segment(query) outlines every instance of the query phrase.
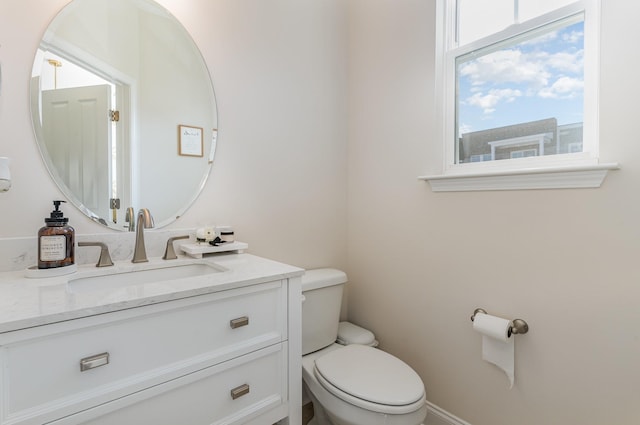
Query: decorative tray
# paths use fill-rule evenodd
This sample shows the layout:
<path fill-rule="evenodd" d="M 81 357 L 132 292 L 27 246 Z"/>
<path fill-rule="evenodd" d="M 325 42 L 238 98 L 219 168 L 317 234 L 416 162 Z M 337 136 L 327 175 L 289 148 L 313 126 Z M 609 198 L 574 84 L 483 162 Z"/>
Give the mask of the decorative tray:
<path fill-rule="evenodd" d="M 36 266 L 31 266 L 25 270 L 25 278 L 44 278 L 61 276 L 71 274 L 77 272 L 77 264 L 70 264 L 72 265 L 55 268 L 44 269 L 40 269 Z"/>
<path fill-rule="evenodd" d="M 232 242 L 223 243 L 217 246 L 214 246 L 207 243 L 184 243 L 180 245 L 180 249 L 186 254 L 195 258 L 202 258 L 203 254 L 208 254 L 226 252 L 237 252 L 239 253 L 248 248 L 248 244 L 246 243 L 236 241 Z"/>

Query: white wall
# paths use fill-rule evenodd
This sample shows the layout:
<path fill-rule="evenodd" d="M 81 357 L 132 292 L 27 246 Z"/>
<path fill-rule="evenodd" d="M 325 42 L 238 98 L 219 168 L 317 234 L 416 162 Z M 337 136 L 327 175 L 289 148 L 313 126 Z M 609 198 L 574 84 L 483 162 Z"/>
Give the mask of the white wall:
<path fill-rule="evenodd" d="M 217 96 L 219 124 L 218 150 L 213 172 L 203 192 L 192 208 L 170 228 L 189 228 L 211 224 L 233 224 L 238 240 L 249 242 L 250 252 L 304 267 L 334 266 L 346 267 L 346 94 L 344 6 L 340 0 L 307 1 L 293 0 L 162 0 L 162 4 L 182 22 L 198 44 L 209 67 Z M 51 201 L 62 196 L 51 181 L 38 152 L 30 123 L 28 83 L 36 48 L 49 22 L 69 0 L 0 0 L 0 62 L 2 66 L 2 83 L 0 95 L 0 156 L 12 157 L 13 188 L 0 196 L 0 238 L 35 236 L 52 207 Z M 70 205 L 63 208 L 79 234 L 110 232 L 82 215 Z"/>
<path fill-rule="evenodd" d="M 441 161 L 440 141 L 434 139 L 433 104 L 434 1 L 350 0 L 349 5 L 349 115 L 349 319 L 374 330 L 383 347 L 409 362 L 426 381 L 427 399 L 474 425 L 609 424 L 637 424 L 640 417 L 640 329 L 640 271 L 637 265 L 640 252 L 640 153 L 636 112 L 640 89 L 636 83 L 640 57 L 629 41 L 640 39 L 640 27 L 636 21 L 640 5 L 622 0 L 602 1 L 601 161 L 622 163 L 622 170 L 611 172 L 600 189 L 457 193 L 433 193 L 417 176 L 435 172 Z M 509 391 L 506 377 L 497 368 L 481 360 L 481 337 L 472 330 L 469 318 L 476 307 L 483 307 L 491 313 L 510 318 L 522 317 L 530 324 L 530 333 L 516 338 L 516 386 Z"/>

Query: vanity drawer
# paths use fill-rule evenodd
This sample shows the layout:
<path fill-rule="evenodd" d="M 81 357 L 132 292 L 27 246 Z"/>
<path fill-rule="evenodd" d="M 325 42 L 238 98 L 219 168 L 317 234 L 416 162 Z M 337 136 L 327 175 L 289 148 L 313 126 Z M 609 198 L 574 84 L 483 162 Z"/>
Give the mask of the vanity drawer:
<path fill-rule="evenodd" d="M 3 370 L 2 387 L 2 423 L 38 424 L 98 405 L 231 359 L 238 356 L 278 343 L 286 339 L 286 285 L 280 281 L 247 287 L 121 312 L 111 313 L 72 321 L 73 329 L 64 330 L 64 324 L 48 325 L 59 329 L 53 335 L 29 338 L 30 331 L 18 331 L 28 336 L 23 339 L 18 338 L 3 346 L 0 352 Z"/>
<path fill-rule="evenodd" d="M 286 370 L 287 366 L 286 343 L 269 347 L 215 366 L 204 369 L 189 375 L 54 422 L 51 425 L 111 425 L 134 424 L 172 425 L 182 424 L 197 425 L 243 424 L 270 411 L 281 409 L 287 402 Z M 283 413 L 278 416 L 274 416 L 269 424 L 276 422 Z M 268 423 L 261 419 L 261 423 Z"/>

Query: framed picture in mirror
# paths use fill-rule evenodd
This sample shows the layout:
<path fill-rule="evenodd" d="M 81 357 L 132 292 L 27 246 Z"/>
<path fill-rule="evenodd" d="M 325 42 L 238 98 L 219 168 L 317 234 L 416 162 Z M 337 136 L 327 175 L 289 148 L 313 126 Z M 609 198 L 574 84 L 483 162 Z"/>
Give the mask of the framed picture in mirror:
<path fill-rule="evenodd" d="M 184 125 L 178 125 L 179 141 L 179 155 L 184 156 L 188 156 L 203 157 L 203 128 Z"/>

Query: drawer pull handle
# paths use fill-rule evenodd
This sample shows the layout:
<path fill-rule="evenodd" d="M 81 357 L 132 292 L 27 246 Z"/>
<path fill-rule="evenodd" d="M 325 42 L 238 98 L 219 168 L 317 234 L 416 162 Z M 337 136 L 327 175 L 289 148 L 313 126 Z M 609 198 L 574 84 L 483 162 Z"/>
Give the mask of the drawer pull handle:
<path fill-rule="evenodd" d="M 248 384 L 244 384 L 231 390 L 231 396 L 233 400 L 237 399 L 249 393 L 250 391 L 250 387 Z"/>
<path fill-rule="evenodd" d="M 249 318 L 248 316 L 245 316 L 230 320 L 230 327 L 233 329 L 248 325 L 249 323 Z"/>
<path fill-rule="evenodd" d="M 83 372 L 95 368 L 109 364 L 109 352 L 103 353 L 81 359 L 80 362 L 80 368 L 81 372 Z"/>

